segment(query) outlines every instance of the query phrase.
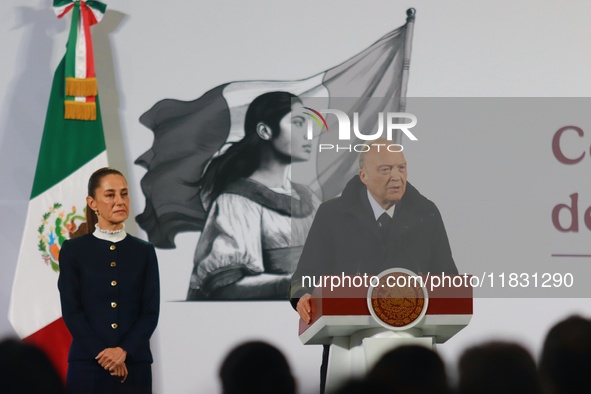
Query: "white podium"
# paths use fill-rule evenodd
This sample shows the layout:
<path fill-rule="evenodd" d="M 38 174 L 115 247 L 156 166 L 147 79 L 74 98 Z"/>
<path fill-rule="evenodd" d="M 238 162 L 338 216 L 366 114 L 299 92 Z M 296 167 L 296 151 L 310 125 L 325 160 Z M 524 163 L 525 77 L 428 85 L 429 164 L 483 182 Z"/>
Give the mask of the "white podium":
<path fill-rule="evenodd" d="M 384 292 L 377 288 L 357 287 L 321 288 L 314 289 L 311 300 L 312 312 L 312 319 L 309 325 L 299 319 L 299 337 L 304 345 L 322 344 L 330 344 L 330 351 L 326 387 L 326 393 L 330 393 L 352 377 L 362 377 L 384 353 L 397 346 L 415 344 L 433 348 L 435 344 L 443 343 L 467 326 L 472 316 L 473 299 L 471 287 L 441 286 L 431 289 L 431 277 L 425 277 L 423 291 L 413 299 L 414 295 L 409 296 L 408 291 L 398 289 L 391 293 L 394 297 L 384 299 Z M 417 307 L 411 318 L 405 318 L 404 314 L 417 305 L 416 299 L 424 306 L 420 314 Z"/>

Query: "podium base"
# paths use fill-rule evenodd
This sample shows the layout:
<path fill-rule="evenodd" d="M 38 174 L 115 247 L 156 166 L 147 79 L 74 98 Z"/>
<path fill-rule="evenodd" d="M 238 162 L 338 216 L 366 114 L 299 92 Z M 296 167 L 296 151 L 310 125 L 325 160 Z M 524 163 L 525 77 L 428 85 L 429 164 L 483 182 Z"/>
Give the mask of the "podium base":
<path fill-rule="evenodd" d="M 352 378 L 362 378 L 385 353 L 397 347 L 407 345 L 419 345 L 433 349 L 434 341 L 432 337 L 424 337 L 421 329 L 411 329 L 401 332 L 393 331 L 382 328 L 371 328 L 356 332 L 349 336 L 342 336 L 334 337 L 330 346 L 325 392 L 330 394 Z"/>

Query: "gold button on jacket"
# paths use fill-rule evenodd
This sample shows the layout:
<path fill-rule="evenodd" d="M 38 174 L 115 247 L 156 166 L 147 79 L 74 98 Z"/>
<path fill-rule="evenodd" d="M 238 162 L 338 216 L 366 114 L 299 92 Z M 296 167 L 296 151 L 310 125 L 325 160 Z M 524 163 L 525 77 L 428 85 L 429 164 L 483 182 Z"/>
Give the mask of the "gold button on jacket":
<path fill-rule="evenodd" d="M 114 281 L 111 282 L 111 286 L 116 286 L 117 285 L 117 281 L 112 280 Z"/>
<path fill-rule="evenodd" d="M 113 329 L 117 329 L 118 326 L 117 323 L 112 323 L 111 326 Z"/>

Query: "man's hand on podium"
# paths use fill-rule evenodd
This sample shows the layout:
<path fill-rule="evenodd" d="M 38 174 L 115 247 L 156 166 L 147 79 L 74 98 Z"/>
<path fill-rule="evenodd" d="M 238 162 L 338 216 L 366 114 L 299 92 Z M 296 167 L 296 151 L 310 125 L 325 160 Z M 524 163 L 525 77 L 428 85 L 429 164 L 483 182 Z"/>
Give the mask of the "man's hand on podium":
<path fill-rule="evenodd" d="M 300 298 L 297 304 L 296 310 L 303 321 L 308 324 L 311 322 L 311 295 L 307 293 L 300 297 Z"/>

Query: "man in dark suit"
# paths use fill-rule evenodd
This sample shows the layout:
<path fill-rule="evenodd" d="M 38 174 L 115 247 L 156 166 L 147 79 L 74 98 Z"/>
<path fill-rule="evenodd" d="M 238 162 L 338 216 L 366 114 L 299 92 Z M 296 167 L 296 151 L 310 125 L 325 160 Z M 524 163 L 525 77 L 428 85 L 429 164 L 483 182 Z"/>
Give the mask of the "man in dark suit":
<path fill-rule="evenodd" d="M 361 154 L 359 160 L 359 174 L 349 181 L 341 196 L 323 203 L 318 210 L 307 238 L 297 269 L 293 275 L 290 296 L 291 303 L 305 322 L 311 322 L 310 300 L 312 288 L 304 286 L 303 276 L 319 277 L 326 275 L 376 275 L 387 269 L 396 267 L 408 269 L 418 274 L 446 274 L 453 275 L 458 273 L 441 216 L 435 204 L 420 194 L 417 189 L 407 182 L 407 165 L 403 152 L 391 152 L 386 147 L 392 142 L 378 140 L 373 143 L 370 150 Z M 327 365 L 328 350 L 325 346 L 321 376 L 321 385 L 323 388 Z"/>

